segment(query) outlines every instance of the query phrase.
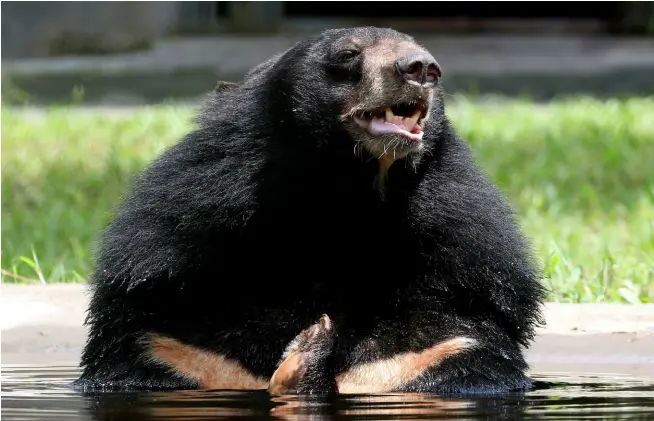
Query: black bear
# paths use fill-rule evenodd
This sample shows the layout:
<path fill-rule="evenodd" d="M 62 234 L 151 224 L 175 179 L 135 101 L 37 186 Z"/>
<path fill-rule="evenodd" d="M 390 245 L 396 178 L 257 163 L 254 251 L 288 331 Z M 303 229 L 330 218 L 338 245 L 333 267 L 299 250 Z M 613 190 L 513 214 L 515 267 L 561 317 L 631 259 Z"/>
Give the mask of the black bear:
<path fill-rule="evenodd" d="M 73 384 L 82 389 L 179 389 L 200 388 L 267 389 L 272 393 L 304 393 L 416 391 L 443 393 L 491 393 L 530 388 L 522 347 L 528 346 L 541 319 L 543 292 L 538 265 L 503 195 L 477 166 L 467 145 L 459 138 L 445 115 L 440 64 L 408 35 L 389 29 L 368 27 L 326 31 L 298 43 L 252 70 L 238 83 L 219 85 L 210 95 L 196 128 L 158 158 L 138 177 L 104 233 L 90 287 L 91 297 L 86 322 L 90 334 L 81 360 L 82 374 Z"/>

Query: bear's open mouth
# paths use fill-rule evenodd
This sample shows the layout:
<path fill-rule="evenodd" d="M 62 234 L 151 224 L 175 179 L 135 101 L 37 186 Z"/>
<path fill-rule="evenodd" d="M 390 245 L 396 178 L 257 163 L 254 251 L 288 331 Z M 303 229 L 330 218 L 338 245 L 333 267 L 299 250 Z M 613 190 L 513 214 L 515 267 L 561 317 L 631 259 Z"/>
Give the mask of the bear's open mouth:
<path fill-rule="evenodd" d="M 392 133 L 401 134 L 410 140 L 418 142 L 422 139 L 423 133 L 423 124 L 428 111 L 428 104 L 422 100 L 410 103 L 401 103 L 387 107 L 383 107 L 357 113 L 354 117 L 355 122 L 361 127 L 367 130 L 371 135 L 375 136 Z"/>

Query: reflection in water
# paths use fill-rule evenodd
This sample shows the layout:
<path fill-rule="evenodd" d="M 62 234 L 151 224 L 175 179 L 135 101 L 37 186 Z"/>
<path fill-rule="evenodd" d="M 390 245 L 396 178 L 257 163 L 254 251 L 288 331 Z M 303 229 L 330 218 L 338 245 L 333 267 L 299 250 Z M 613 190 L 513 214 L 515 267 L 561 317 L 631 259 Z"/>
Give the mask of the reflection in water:
<path fill-rule="evenodd" d="M 359 420 L 459 419 L 464 420 L 495 419 L 519 419 L 540 420 L 563 419 L 654 419 L 654 381 L 636 380 L 624 377 L 588 376 L 533 376 L 538 380 L 536 389 L 526 394 L 515 394 L 491 397 L 442 397 L 420 394 L 350 395 L 329 399 L 293 396 L 272 398 L 264 391 L 249 392 L 227 391 L 185 391 L 165 393 L 77 393 L 66 387 L 77 376 L 77 370 L 65 367 L 2 367 L 2 420 L 37 420 L 48 421 L 61 420 L 134 421 L 249 419 L 306 420 L 327 420 L 336 419 Z"/>

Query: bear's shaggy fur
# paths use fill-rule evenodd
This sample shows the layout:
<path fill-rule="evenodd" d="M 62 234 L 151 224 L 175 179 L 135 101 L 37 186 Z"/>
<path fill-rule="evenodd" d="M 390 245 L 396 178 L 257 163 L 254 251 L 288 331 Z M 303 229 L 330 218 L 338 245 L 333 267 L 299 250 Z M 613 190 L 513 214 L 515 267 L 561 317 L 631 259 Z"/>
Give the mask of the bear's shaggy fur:
<path fill-rule="evenodd" d="M 408 351 L 417 351 L 456 336 L 474 337 L 478 345 L 472 350 L 447 359 L 401 389 L 444 393 L 505 391 L 530 387 L 521 347 L 529 345 L 540 318 L 543 295 L 538 267 L 505 199 L 474 162 L 468 146 L 456 134 L 445 114 L 441 85 L 405 86 L 395 72 L 396 53 L 418 46 L 405 33 L 371 27 L 327 31 L 307 39 L 256 67 L 241 82 L 217 87 L 198 119 L 198 127 L 157 159 L 138 178 L 103 236 L 95 272 L 90 282 L 92 295 L 87 316 L 89 336 L 81 362 L 83 373 L 74 385 L 84 388 L 157 389 L 198 387 L 197 383 L 149 360 L 141 337 L 153 331 L 237 361 L 254 375 L 270 379 L 288 342 L 326 313 L 339 331 L 334 363 L 336 372 Z M 409 99 L 414 94 L 428 102 L 422 141 L 412 146 L 394 134 L 375 138 L 352 122 L 355 113 Z"/>

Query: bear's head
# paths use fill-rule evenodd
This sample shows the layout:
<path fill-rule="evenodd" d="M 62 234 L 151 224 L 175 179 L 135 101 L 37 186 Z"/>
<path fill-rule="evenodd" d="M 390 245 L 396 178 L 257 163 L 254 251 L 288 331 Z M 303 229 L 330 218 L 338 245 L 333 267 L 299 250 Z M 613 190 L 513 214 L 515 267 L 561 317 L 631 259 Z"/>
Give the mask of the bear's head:
<path fill-rule="evenodd" d="M 424 146 L 423 138 L 429 122 L 430 112 L 437 96 L 435 92 L 441 75 L 441 68 L 432 55 L 408 36 L 395 31 L 373 28 L 364 28 L 335 34 L 331 37 L 322 63 L 325 67 L 325 78 L 334 86 L 326 96 L 339 105 L 339 119 L 354 141 L 361 145 L 367 152 L 379 159 L 386 157 L 394 160 L 422 150 Z"/>
<path fill-rule="evenodd" d="M 302 142 L 344 152 L 359 154 L 364 151 L 388 165 L 409 155 L 420 156 L 442 123 L 442 96 L 439 85 L 442 70 L 434 57 L 411 37 L 395 30 L 371 27 L 328 30 L 306 39 L 252 69 L 236 89 L 242 93 L 256 94 L 258 99 L 248 98 L 249 105 L 256 103 L 267 122 L 274 121 L 286 139 L 293 137 Z M 267 95 L 259 96 L 263 90 L 267 90 Z"/>

